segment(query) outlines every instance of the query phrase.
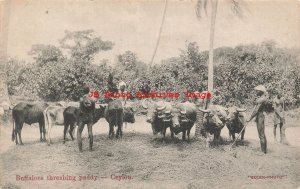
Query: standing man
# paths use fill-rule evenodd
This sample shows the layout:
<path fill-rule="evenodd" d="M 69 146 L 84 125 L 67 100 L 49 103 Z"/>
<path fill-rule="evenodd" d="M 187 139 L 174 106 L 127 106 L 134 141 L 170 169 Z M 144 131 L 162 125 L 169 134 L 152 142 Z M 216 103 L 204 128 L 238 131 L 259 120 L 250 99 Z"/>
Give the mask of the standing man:
<path fill-rule="evenodd" d="M 261 145 L 261 149 L 266 155 L 267 151 L 267 140 L 265 134 L 265 127 L 264 123 L 265 117 L 264 113 L 265 109 L 265 106 L 267 102 L 268 96 L 266 89 L 263 85 L 258 85 L 260 86 L 255 87 L 256 92 L 256 96 L 255 105 L 254 109 L 250 117 L 247 121 L 248 122 L 249 122 L 255 117 L 256 117 L 255 122 L 256 120 L 257 128 L 257 129 Z"/>
<path fill-rule="evenodd" d="M 93 139 L 92 129 L 94 116 L 95 106 L 95 98 L 94 98 L 89 94 L 90 92 L 90 90 L 88 86 L 84 86 L 83 88 L 83 92 L 84 94 L 82 98 L 80 98 L 80 102 L 78 118 L 78 122 L 77 139 L 79 147 L 79 151 L 82 152 L 82 132 L 84 128 L 85 124 L 87 124 L 88 129 L 89 141 L 89 150 L 92 151 Z"/>
<path fill-rule="evenodd" d="M 274 135 L 274 141 L 277 142 L 276 135 L 276 130 L 278 124 L 280 128 L 280 143 L 284 143 L 286 142 L 285 133 L 285 127 L 282 125 L 285 123 L 284 112 L 284 99 L 280 96 L 282 95 L 278 93 L 274 99 L 273 99 L 274 117 L 273 119 L 274 123 L 273 133 Z"/>
<path fill-rule="evenodd" d="M 125 105 L 127 100 L 126 91 L 127 93 L 126 88 L 126 83 L 124 81 L 120 80 L 117 86 L 118 90 L 118 91 L 120 94 L 120 96 L 123 92 L 125 95 L 126 96 L 121 98 L 122 100 L 123 108 Z"/>

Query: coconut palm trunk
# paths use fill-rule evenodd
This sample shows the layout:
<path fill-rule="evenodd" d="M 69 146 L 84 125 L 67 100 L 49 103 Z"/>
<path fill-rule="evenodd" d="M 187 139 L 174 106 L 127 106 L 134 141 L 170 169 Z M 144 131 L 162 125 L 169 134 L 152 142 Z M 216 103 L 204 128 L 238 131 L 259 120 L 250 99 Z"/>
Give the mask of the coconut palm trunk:
<path fill-rule="evenodd" d="M 214 40 L 215 26 L 218 3 L 218 0 L 211 0 L 211 9 L 210 26 L 209 31 L 210 29 L 209 49 L 209 53 L 208 70 L 208 91 L 211 92 L 213 91 L 213 73 L 214 75 L 213 68 L 213 63 L 214 52 L 213 54 L 214 48 Z M 195 136 L 196 138 L 200 137 L 201 133 L 203 129 L 203 113 L 198 110 L 197 115 L 197 122 L 195 130 Z M 205 99 L 204 102 L 205 103 L 203 107 L 208 108 L 210 103 L 210 99 Z M 204 2 L 204 8 L 206 11 L 206 4 L 207 4 L 206 0 Z M 199 0 L 200 2 L 202 1 L 200 0 Z"/>
<path fill-rule="evenodd" d="M 168 0 L 165 0 L 164 8 L 163 12 L 162 19 L 159 30 L 156 43 L 153 54 L 152 55 L 150 63 L 147 69 L 148 69 L 148 73 L 150 69 L 151 68 L 156 54 L 160 40 L 161 35 L 165 19 L 166 12 L 167 8 Z"/>
<path fill-rule="evenodd" d="M 209 51 L 209 55 L 208 72 L 208 91 L 210 91 L 210 93 L 213 89 L 213 68 L 214 48 L 214 38 L 215 28 L 216 16 L 217 12 L 218 0 L 211 0 L 211 17 L 210 22 L 211 20 L 210 27 L 210 36 Z"/>

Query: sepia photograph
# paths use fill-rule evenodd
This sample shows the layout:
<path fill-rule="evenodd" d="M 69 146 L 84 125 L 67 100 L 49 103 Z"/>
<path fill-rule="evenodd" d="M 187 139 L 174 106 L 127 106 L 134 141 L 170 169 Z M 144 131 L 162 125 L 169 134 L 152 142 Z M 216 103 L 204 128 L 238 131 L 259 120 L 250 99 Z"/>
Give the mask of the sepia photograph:
<path fill-rule="evenodd" d="M 0 189 L 100 188 L 109 189 L 241 189 L 283 189 L 300 189 L 300 0 L 0 0 Z"/>

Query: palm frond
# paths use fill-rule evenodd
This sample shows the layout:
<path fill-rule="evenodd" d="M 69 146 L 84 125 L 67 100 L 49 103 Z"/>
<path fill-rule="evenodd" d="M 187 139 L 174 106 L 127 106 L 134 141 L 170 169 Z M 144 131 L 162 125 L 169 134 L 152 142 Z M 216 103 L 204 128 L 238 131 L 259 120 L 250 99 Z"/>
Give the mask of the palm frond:
<path fill-rule="evenodd" d="M 242 17 L 243 17 L 243 12 L 241 6 L 241 2 L 242 4 L 241 0 L 232 0 L 232 6 L 231 8 L 232 10 L 237 16 Z"/>
<path fill-rule="evenodd" d="M 206 17 L 207 15 L 207 1 L 209 0 L 197 0 L 197 2 L 195 8 L 196 15 L 198 19 L 201 19 L 201 15 L 202 9 L 205 11 Z"/>

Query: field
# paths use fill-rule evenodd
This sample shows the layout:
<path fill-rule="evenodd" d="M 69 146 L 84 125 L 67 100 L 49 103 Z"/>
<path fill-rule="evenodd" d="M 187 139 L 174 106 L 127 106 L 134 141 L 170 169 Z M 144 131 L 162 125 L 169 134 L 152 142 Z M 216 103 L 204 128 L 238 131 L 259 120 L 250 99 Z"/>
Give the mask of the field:
<path fill-rule="evenodd" d="M 12 123 L 8 122 L 1 125 L 1 188 L 190 188 L 297 188 L 300 184 L 300 137 L 299 117 L 288 113 L 286 133 L 289 145 L 276 144 L 273 139 L 271 119 L 269 114 L 267 121 L 266 134 L 268 141 L 268 154 L 261 153 L 255 123 L 251 122 L 247 127 L 244 142 L 238 142 L 238 146 L 230 150 L 227 140 L 228 134 L 227 127 L 222 130 L 222 145 L 205 148 L 204 140 L 194 140 L 194 130 L 192 130 L 192 139 L 190 143 L 177 139 L 171 140 L 168 132 L 167 141 L 163 143 L 160 136 L 153 136 L 150 125 L 145 122 L 145 117 L 137 115 L 135 124 L 128 124 L 124 131 L 123 141 L 108 139 L 108 124 L 102 119 L 93 126 L 94 138 L 94 145 L 92 153 L 88 151 L 87 128 L 83 132 L 84 140 L 83 153 L 79 153 L 77 141 L 68 141 L 63 145 L 62 140 L 63 127 L 57 126 L 52 129 L 52 136 L 53 140 L 51 146 L 39 142 L 39 131 L 37 125 L 25 125 L 22 132 L 24 146 L 16 146 L 11 140 Z M 47 180 L 48 175 L 53 176 L 73 176 L 77 181 L 67 180 Z M 45 180 L 26 181 L 16 180 L 18 174 L 20 177 L 29 176 L 41 177 Z"/>

